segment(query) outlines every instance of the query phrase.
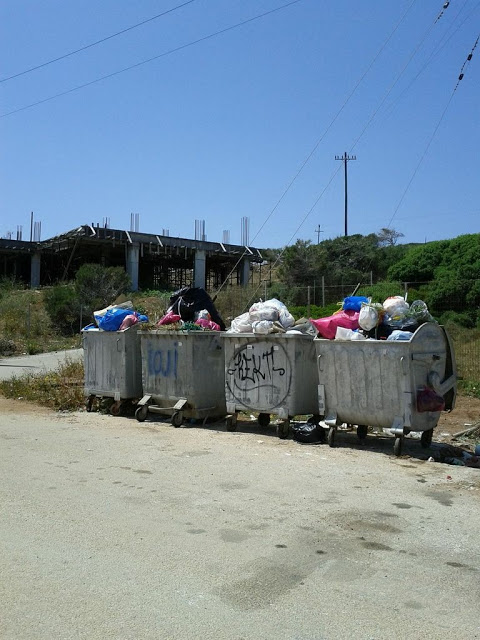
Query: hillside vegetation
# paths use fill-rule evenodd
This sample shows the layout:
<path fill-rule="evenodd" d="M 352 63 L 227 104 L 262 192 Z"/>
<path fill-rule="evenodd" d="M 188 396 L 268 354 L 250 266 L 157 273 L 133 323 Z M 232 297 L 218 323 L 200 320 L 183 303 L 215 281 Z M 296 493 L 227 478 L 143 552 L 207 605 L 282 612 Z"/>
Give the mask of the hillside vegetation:
<path fill-rule="evenodd" d="M 260 298 L 276 297 L 284 301 L 295 316 L 323 317 L 334 312 L 343 298 L 354 293 L 371 296 L 374 301 L 381 302 L 388 296 L 408 294 L 408 301 L 420 299 L 426 302 L 432 315 L 447 327 L 455 342 L 455 349 L 464 388 L 480 396 L 480 234 L 465 235 L 453 239 L 419 245 L 396 245 L 395 231 L 383 230 L 391 233 L 341 237 L 314 245 L 307 241 L 300 240 L 284 250 L 268 250 L 264 252 L 273 268 L 263 266 L 259 285 L 247 287 L 224 287 L 214 302 L 226 324 Z M 113 303 L 131 300 L 136 310 L 147 315 L 153 323 L 162 316 L 168 305 L 171 292 L 165 291 L 130 292 L 130 283 L 124 269 L 87 264 L 81 267 L 72 282 L 38 290 L 20 289 L 12 281 L 0 281 L 0 357 L 4 356 L 68 348 L 81 345 L 81 328 L 93 321 L 93 311 Z"/>

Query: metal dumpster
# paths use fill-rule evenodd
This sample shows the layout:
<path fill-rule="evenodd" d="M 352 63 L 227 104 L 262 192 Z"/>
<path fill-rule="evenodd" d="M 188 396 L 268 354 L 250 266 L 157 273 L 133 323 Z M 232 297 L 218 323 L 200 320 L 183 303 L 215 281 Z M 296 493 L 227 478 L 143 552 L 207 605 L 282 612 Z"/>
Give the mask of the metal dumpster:
<path fill-rule="evenodd" d="M 421 443 L 424 447 L 430 446 L 434 429 L 440 417 L 440 411 L 418 412 L 417 407 L 417 393 L 423 388 L 431 388 L 445 400 L 445 409 L 452 409 L 456 400 L 457 374 L 453 348 L 449 336 L 443 327 L 434 323 L 425 323 L 418 328 L 409 341 L 388 341 L 382 340 L 344 341 L 315 338 L 318 373 L 318 410 L 328 428 L 328 443 L 333 447 L 337 426 L 344 423 L 357 426 L 357 435 L 361 440 L 367 436 L 368 426 L 389 429 L 395 437 L 394 450 L 395 455 L 400 455 L 404 436 L 411 432 L 422 432 Z"/>
<path fill-rule="evenodd" d="M 126 400 L 139 399 L 143 396 L 142 386 L 140 340 L 136 325 L 122 331 L 102 331 L 98 329 L 82 330 L 82 341 L 84 352 L 84 367 L 85 375 L 84 390 L 87 397 L 86 404 L 87 411 L 91 411 L 95 401 L 98 397 L 113 398 L 114 402 L 110 407 L 110 412 L 114 415 L 120 415 L 122 403 Z"/>
<path fill-rule="evenodd" d="M 140 423 L 146 419 L 149 412 L 170 415 L 173 426 L 180 427 L 185 418 L 202 419 L 222 417 L 226 415 L 225 398 L 225 385 L 223 344 L 219 332 L 153 330 L 140 332 L 142 363 L 143 397 L 138 404 L 135 416 Z"/>
<path fill-rule="evenodd" d="M 296 415 L 318 414 L 317 389 L 318 382 L 314 341 L 312 336 L 290 333 L 261 335 L 248 333 L 227 333 L 222 336 L 225 344 L 225 386 L 227 410 L 229 414 L 226 428 L 232 431 L 236 429 L 238 411 L 259 411 L 258 422 L 261 426 L 267 426 L 270 422 L 270 413 L 284 419 L 277 427 L 277 435 L 281 438 L 288 438 L 290 418 Z"/>

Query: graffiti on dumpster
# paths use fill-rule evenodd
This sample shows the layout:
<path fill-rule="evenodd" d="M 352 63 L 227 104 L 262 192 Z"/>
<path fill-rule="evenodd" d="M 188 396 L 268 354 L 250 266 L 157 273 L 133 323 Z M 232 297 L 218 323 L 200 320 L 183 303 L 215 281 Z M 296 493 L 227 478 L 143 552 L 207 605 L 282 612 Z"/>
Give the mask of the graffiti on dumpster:
<path fill-rule="evenodd" d="M 289 394 L 291 382 L 291 363 L 286 351 L 282 345 L 272 345 L 265 342 L 259 342 L 246 345 L 236 349 L 226 369 L 226 385 L 227 389 L 239 403 L 246 407 L 254 409 L 261 405 L 261 409 L 271 409 L 281 404 Z"/>
<path fill-rule="evenodd" d="M 148 372 L 150 376 L 159 376 L 167 378 L 177 378 L 178 352 L 176 343 L 174 343 L 174 347 L 167 349 L 148 349 Z"/>

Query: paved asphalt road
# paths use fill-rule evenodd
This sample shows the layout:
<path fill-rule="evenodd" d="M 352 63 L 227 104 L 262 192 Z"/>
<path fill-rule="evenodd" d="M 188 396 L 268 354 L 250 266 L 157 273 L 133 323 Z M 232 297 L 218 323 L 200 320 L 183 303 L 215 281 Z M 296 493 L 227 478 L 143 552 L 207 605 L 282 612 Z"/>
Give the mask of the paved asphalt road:
<path fill-rule="evenodd" d="M 86 413 L 57 414 L 2 399 L 0 425 L 0 567 L 0 637 L 4 640 L 98 640 L 331 640 L 480 639 L 480 471 L 425 462 L 418 441 L 407 441 L 404 458 L 391 456 L 392 439 L 368 437 L 365 447 L 359 445 L 354 434 L 338 434 L 338 447 L 303 445 L 275 438 L 272 429 L 261 429 L 254 423 L 240 423 L 237 433 L 226 432 L 224 424 L 175 428 L 157 419 L 139 423 L 133 418 Z"/>
<path fill-rule="evenodd" d="M 0 358 L 0 380 L 8 379 L 14 376 L 20 376 L 26 373 L 41 373 L 42 371 L 55 369 L 68 358 L 72 359 L 78 359 L 83 358 L 83 349 L 70 349 L 70 350 L 50 352 L 31 356 L 29 355 L 4 358 Z"/>

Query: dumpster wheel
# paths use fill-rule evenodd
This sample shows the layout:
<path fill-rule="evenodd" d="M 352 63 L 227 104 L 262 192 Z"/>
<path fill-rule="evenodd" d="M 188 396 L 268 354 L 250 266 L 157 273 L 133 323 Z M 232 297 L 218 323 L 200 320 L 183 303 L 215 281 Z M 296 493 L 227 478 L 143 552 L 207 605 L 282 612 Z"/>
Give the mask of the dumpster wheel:
<path fill-rule="evenodd" d="M 119 416 L 121 413 L 121 401 L 115 401 L 110 407 L 109 411 L 111 415 L 115 416 Z"/>
<path fill-rule="evenodd" d="M 433 429 L 423 431 L 421 435 L 421 446 L 424 448 L 429 448 L 432 442 L 433 434 Z"/>
<path fill-rule="evenodd" d="M 329 430 L 328 431 L 327 440 L 330 447 L 334 447 L 335 441 L 335 437 L 336 429 L 334 426 L 330 426 Z"/>
<path fill-rule="evenodd" d="M 288 438 L 290 430 L 290 420 L 285 420 L 281 422 L 281 423 L 276 426 L 276 432 L 277 436 L 281 439 L 285 439 Z"/>
<path fill-rule="evenodd" d="M 137 421 L 142 422 L 146 420 L 148 413 L 148 406 L 146 405 L 141 405 L 136 409 L 135 414 Z"/>
<path fill-rule="evenodd" d="M 87 412 L 91 412 L 93 410 L 93 406 L 95 402 L 96 398 L 96 396 L 94 395 L 90 395 L 87 399 L 85 403 L 86 410 Z"/>
<path fill-rule="evenodd" d="M 394 446 L 394 455 L 398 457 L 401 455 L 403 442 L 403 437 L 398 435 L 395 439 Z"/>
<path fill-rule="evenodd" d="M 357 428 L 357 437 L 361 440 L 362 440 L 366 439 L 368 432 L 368 426 L 366 425 L 358 425 Z"/>
<path fill-rule="evenodd" d="M 258 421 L 259 426 L 263 427 L 267 427 L 270 423 L 270 414 L 266 413 L 259 413 L 257 421 Z"/>
<path fill-rule="evenodd" d="M 183 423 L 183 412 L 179 411 L 175 411 L 177 412 L 174 412 L 171 418 L 171 424 L 176 428 L 180 428 Z"/>
<path fill-rule="evenodd" d="M 227 416 L 226 420 L 225 421 L 227 431 L 233 432 L 236 431 L 237 427 L 237 415 L 235 414 L 233 415 Z"/>

